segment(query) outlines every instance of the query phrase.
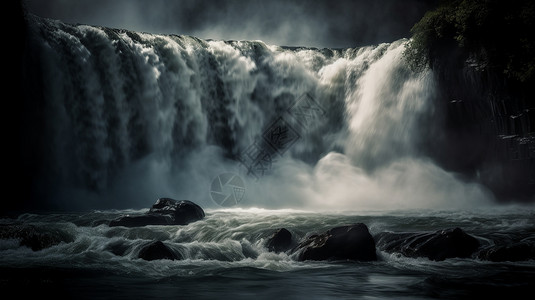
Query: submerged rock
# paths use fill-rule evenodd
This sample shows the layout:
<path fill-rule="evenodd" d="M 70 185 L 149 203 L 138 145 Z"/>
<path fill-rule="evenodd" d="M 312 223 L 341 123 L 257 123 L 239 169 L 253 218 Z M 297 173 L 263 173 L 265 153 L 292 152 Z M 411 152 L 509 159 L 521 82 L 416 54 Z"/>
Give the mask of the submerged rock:
<path fill-rule="evenodd" d="M 173 225 L 173 220 L 170 216 L 151 214 L 144 214 L 146 215 L 133 216 L 127 215 L 114 220 L 110 221 L 109 226 L 111 227 L 118 226 L 133 227 L 137 227 L 149 225 Z"/>
<path fill-rule="evenodd" d="M 494 246 L 490 248 L 483 250 L 479 253 L 478 258 L 495 262 L 512 261 L 512 262 L 517 261 L 535 260 L 535 243 L 526 241 L 522 241 L 508 245 L 502 245 Z"/>
<path fill-rule="evenodd" d="M 465 258 L 470 257 L 476 252 L 480 245 L 479 241 L 459 228 L 440 230 L 433 233 L 382 233 L 377 236 L 378 244 L 380 249 L 390 253 L 397 252 L 409 257 L 425 257 L 431 260 L 440 261 L 450 258 Z"/>
<path fill-rule="evenodd" d="M 138 255 L 139 258 L 149 261 L 156 260 L 164 259 L 173 260 L 178 260 L 183 259 L 181 255 L 160 241 L 154 241 L 145 245 L 140 251 Z"/>
<path fill-rule="evenodd" d="M 62 231 L 43 228 L 31 225 L 25 225 L 22 224 L 18 225 L 0 225 L 0 239 L 14 239 L 19 240 L 19 245 L 29 247 L 34 251 L 38 251 L 58 244 L 62 242 L 70 243 L 75 239 L 68 234 Z"/>
<path fill-rule="evenodd" d="M 281 228 L 274 233 L 266 242 L 266 246 L 270 252 L 277 252 L 275 253 L 285 252 L 289 250 L 294 246 L 295 242 L 293 238 L 291 233 L 285 228 Z"/>
<path fill-rule="evenodd" d="M 297 246 L 296 252 L 300 252 L 297 259 L 301 261 L 308 260 L 346 260 L 371 261 L 377 260 L 376 253 L 375 242 L 366 225 L 362 223 L 358 223 L 353 225 L 337 227 L 329 230 L 327 232 L 317 235 L 313 235 L 308 238 Z"/>
<path fill-rule="evenodd" d="M 127 251 L 131 248 L 132 244 L 121 240 L 117 240 L 110 243 L 105 246 L 104 250 L 108 251 L 118 256 L 124 256 Z"/>
<path fill-rule="evenodd" d="M 127 215 L 113 220 L 109 223 L 110 227 L 116 226 L 135 227 L 150 225 L 185 225 L 202 219 L 206 216 L 203 210 L 199 205 L 187 200 L 176 200 L 168 198 L 160 198 L 151 208 L 147 214 L 134 216 Z"/>

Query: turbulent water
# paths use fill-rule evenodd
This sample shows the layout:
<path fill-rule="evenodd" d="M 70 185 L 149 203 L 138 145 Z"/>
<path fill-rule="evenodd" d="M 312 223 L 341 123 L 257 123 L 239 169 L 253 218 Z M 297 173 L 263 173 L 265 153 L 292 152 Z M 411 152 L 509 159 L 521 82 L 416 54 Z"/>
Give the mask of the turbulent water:
<path fill-rule="evenodd" d="M 406 40 L 374 46 L 342 50 L 277 47 L 258 42 L 203 41 L 192 37 L 155 35 L 81 25 L 75 26 L 38 18 L 30 18 L 26 69 L 30 112 L 25 123 L 28 138 L 24 160 L 31 168 L 34 196 L 39 202 L 66 209 L 139 208 L 149 207 L 157 197 L 189 198 L 204 207 L 217 207 L 209 193 L 211 181 L 220 174 L 230 172 L 241 175 L 246 184 L 246 194 L 241 205 L 253 207 L 340 210 L 353 209 L 446 208 L 482 205 L 493 197 L 483 186 L 460 180 L 434 163 L 426 154 L 426 145 L 437 142 L 440 116 L 434 104 L 434 82 L 432 73 L 412 74 L 402 58 Z"/>
<path fill-rule="evenodd" d="M 367 298 L 407 299 L 442 298 L 471 298 L 492 295 L 519 295 L 532 290 L 535 277 L 535 261 L 505 262 L 490 262 L 473 258 L 461 259 L 450 259 L 440 262 L 431 261 L 426 258 L 408 258 L 395 253 L 389 254 L 378 248 L 379 262 L 349 262 L 345 261 L 323 262 L 297 262 L 293 256 L 268 252 L 264 245 L 266 239 L 278 228 L 286 227 L 298 238 L 317 232 L 322 232 L 335 226 L 363 222 L 369 226 L 372 235 L 387 231 L 400 232 L 424 232 L 459 226 L 479 239 L 483 247 L 502 239 L 535 237 L 534 213 L 517 208 L 499 212 L 439 212 L 435 211 L 405 212 L 398 211 L 336 214 L 329 214 L 289 210 L 235 209 L 208 211 L 205 219 L 185 226 L 150 226 L 138 228 L 110 227 L 106 225 L 91 226 L 97 221 L 108 220 L 125 213 L 136 214 L 142 211 L 98 211 L 86 214 L 21 215 L 17 220 L 1 220 L 5 224 L 22 222 L 62 232 L 72 237 L 73 243 L 64 243 L 35 252 L 12 241 L 3 239 L 0 252 L 0 275 L 5 287 L 30 286 L 63 295 L 92 298 L 100 296 L 113 298 L 142 297 L 217 298 L 227 295 L 241 299 L 253 297 L 267 298 L 280 297 L 295 299 Z M 182 254 L 185 259 L 177 261 L 164 260 L 148 261 L 137 258 L 140 248 L 154 238 L 162 241 Z"/>
<path fill-rule="evenodd" d="M 355 49 L 318 49 L 271 46 L 261 42 L 207 41 L 185 36 L 157 35 L 83 25 L 73 25 L 29 16 L 24 72 L 27 113 L 23 130 L 27 145 L 21 154 L 29 171 L 31 195 L 43 208 L 79 211 L 102 210 L 89 213 L 24 214 L 15 219 L 1 219 L 2 224 L 28 224 L 59 233 L 69 241 L 34 252 L 14 239 L 0 240 L 0 279 L 4 287 L 35 288 L 83 298 L 199 297 L 268 298 L 457 298 L 507 294 L 511 291 L 527 291 L 535 280 L 535 267 L 532 261 L 494 263 L 473 258 L 435 261 L 386 253 L 378 247 L 378 262 L 299 262 L 291 255 L 269 253 L 263 243 L 278 228 L 285 227 L 299 238 L 340 225 L 362 222 L 368 225 L 373 236 L 381 232 L 426 232 L 459 226 L 486 245 L 505 240 L 533 239 L 535 229 L 533 209 L 507 209 L 493 205 L 493 195 L 484 187 L 443 169 L 429 158 L 426 147 L 440 130 L 440 113 L 435 105 L 435 85 L 432 72 L 412 74 L 402 58 L 407 40 Z M 208 210 L 206 219 L 184 226 L 109 227 L 101 222 L 123 215 L 140 213 L 161 196 L 191 200 Z M 147 261 L 137 258 L 141 247 L 151 240 L 162 240 L 186 259 Z M 232 195 L 236 207 L 221 209 L 220 195 Z M 232 173 L 243 181 L 226 185 L 218 175 Z"/>

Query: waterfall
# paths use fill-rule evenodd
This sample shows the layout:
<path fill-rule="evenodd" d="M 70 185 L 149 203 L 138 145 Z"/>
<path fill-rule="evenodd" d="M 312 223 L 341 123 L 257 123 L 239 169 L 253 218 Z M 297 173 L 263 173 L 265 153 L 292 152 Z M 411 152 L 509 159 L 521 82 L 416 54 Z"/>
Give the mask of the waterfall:
<path fill-rule="evenodd" d="M 293 48 L 268 45 L 260 41 L 209 41 L 187 36 L 159 35 L 83 25 L 75 25 L 29 16 L 28 48 L 24 74 L 31 74 L 26 81 L 26 105 L 31 108 L 23 123 L 29 146 L 24 155 L 31 166 L 33 195 L 61 207 L 78 208 L 107 208 L 146 207 L 159 197 L 187 198 L 209 207 L 217 207 L 209 195 L 210 182 L 223 172 L 237 174 L 247 182 L 243 205 L 275 208 L 286 207 L 328 209 L 433 208 L 482 204 L 491 196 L 484 188 L 476 184 L 462 182 L 433 162 L 421 146 L 433 142 L 435 85 L 432 71 L 414 75 L 406 66 L 402 56 L 407 40 L 353 49 L 337 49 Z"/>

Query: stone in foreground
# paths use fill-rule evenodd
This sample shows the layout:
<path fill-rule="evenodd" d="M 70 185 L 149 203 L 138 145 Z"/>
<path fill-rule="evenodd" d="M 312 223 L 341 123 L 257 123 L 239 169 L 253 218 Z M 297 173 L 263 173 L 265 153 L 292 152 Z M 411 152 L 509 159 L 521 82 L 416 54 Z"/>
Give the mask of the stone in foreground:
<path fill-rule="evenodd" d="M 466 258 L 470 257 L 476 252 L 480 245 L 479 241 L 474 237 L 468 234 L 459 228 L 452 228 L 441 230 L 431 233 L 382 233 L 378 235 L 378 243 L 380 248 L 388 253 L 397 252 L 409 257 L 425 257 L 431 260 L 440 261 L 450 258 Z"/>
<path fill-rule="evenodd" d="M 133 227 L 137 227 L 151 225 L 185 225 L 202 219 L 206 216 L 203 210 L 199 205 L 187 200 L 176 200 L 168 198 L 160 198 L 152 207 L 148 213 L 141 215 L 129 215 L 121 217 L 111 221 L 109 225 L 111 227 L 118 226 Z"/>
<path fill-rule="evenodd" d="M 535 243 L 528 241 L 522 241 L 520 242 L 514 243 L 507 245 L 500 245 L 494 246 L 488 249 L 481 251 L 478 256 L 481 259 L 496 262 L 512 261 L 510 262 L 520 261 L 535 260 Z"/>
<path fill-rule="evenodd" d="M 337 227 L 329 230 L 327 232 L 317 235 L 313 235 L 308 238 L 297 246 L 296 252 L 299 252 L 298 256 L 298 260 L 302 261 L 309 260 L 345 260 L 368 261 L 373 261 L 377 260 L 375 242 L 366 225 L 362 223 L 358 223 L 353 225 Z"/>
<path fill-rule="evenodd" d="M 266 246 L 270 252 L 280 253 L 281 252 L 285 252 L 291 249 L 294 245 L 294 241 L 291 233 L 285 228 L 281 228 L 274 233 L 266 242 Z"/>
<path fill-rule="evenodd" d="M 154 241 L 145 245 L 140 251 L 138 257 L 148 261 L 165 259 L 172 260 L 178 260 L 182 259 L 181 255 L 160 241 Z"/>
<path fill-rule="evenodd" d="M 198 205 L 188 200 L 176 200 L 168 198 L 160 198 L 152 207 L 149 212 L 150 214 L 167 215 L 171 216 L 173 219 L 173 225 L 186 225 L 193 222 L 203 219 L 205 216 L 203 209 Z"/>

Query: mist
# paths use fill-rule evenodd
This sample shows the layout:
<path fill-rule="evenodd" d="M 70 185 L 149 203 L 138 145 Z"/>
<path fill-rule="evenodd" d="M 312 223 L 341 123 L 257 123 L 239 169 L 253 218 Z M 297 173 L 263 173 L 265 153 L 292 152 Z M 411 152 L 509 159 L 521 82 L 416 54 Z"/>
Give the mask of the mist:
<path fill-rule="evenodd" d="M 198 1 L 194 0 L 174 1 L 157 0 L 153 1 L 136 0 L 132 1 L 78 0 L 74 1 L 56 0 L 47 1 L 25 0 L 29 12 L 42 17 L 56 19 L 69 23 L 79 23 L 153 33 L 189 35 L 205 39 L 226 40 L 261 40 L 269 44 L 284 46 L 302 46 L 324 48 L 344 48 L 370 45 L 410 37 L 409 29 L 438 1 L 423 0 L 398 1 L 394 0 L 374 1 L 303 1 L 299 0 L 251 1 Z"/>
<path fill-rule="evenodd" d="M 531 191 L 521 184 L 534 182 L 530 174 L 533 110 L 509 110 L 524 99 L 514 99 L 515 92 L 502 99 L 485 83 L 486 73 L 451 64 L 451 73 L 428 67 L 416 73 L 408 55 L 410 28 L 438 1 L 408 0 L 363 1 L 246 0 L 198 1 L 90 0 L 8 1 L 18 6 L 14 31 L 9 27 L 8 59 L 15 61 L 15 69 L 7 71 L 9 95 L 5 100 L 4 137 L 7 167 L 5 185 L 10 196 L 0 207 L 0 283 L 18 295 L 31 285 L 33 293 L 63 298 L 142 298 L 178 296 L 213 299 L 224 293 L 236 299 L 260 294 L 267 298 L 427 298 L 526 294 L 531 292 L 535 273 L 534 204 L 514 197 Z M 488 101 L 492 114 L 479 107 Z M 487 136 L 496 142 L 484 144 Z"/>
<path fill-rule="evenodd" d="M 259 42 L 236 42 L 206 41 L 185 37 L 118 31 L 84 25 L 75 26 L 36 17 L 30 20 L 31 46 L 39 50 L 35 63 L 42 66 L 41 82 L 28 81 L 26 91 L 42 91 L 44 110 L 36 115 L 26 115 L 24 136 L 40 136 L 22 154 L 30 167 L 33 198 L 39 205 L 72 210 L 149 207 L 157 198 L 166 197 L 191 200 L 206 208 L 219 208 L 211 196 L 211 182 L 222 173 L 234 173 L 245 181 L 245 194 L 239 207 L 284 208 L 329 211 L 351 211 L 389 209 L 456 209 L 477 208 L 492 201 L 492 194 L 476 182 L 464 181 L 434 163 L 420 147 L 433 141 L 433 129 L 439 130 L 441 124 L 432 121 L 437 114 L 435 80 L 431 71 L 420 74 L 411 73 L 403 58 L 406 39 L 372 46 L 340 50 L 288 49 Z M 243 159 L 254 144 L 269 156 L 269 165 L 260 169 L 258 160 L 248 161 Z M 269 139 L 274 130 L 289 130 L 288 141 L 277 146 Z M 284 125 L 273 126 L 277 120 L 284 120 Z"/>

